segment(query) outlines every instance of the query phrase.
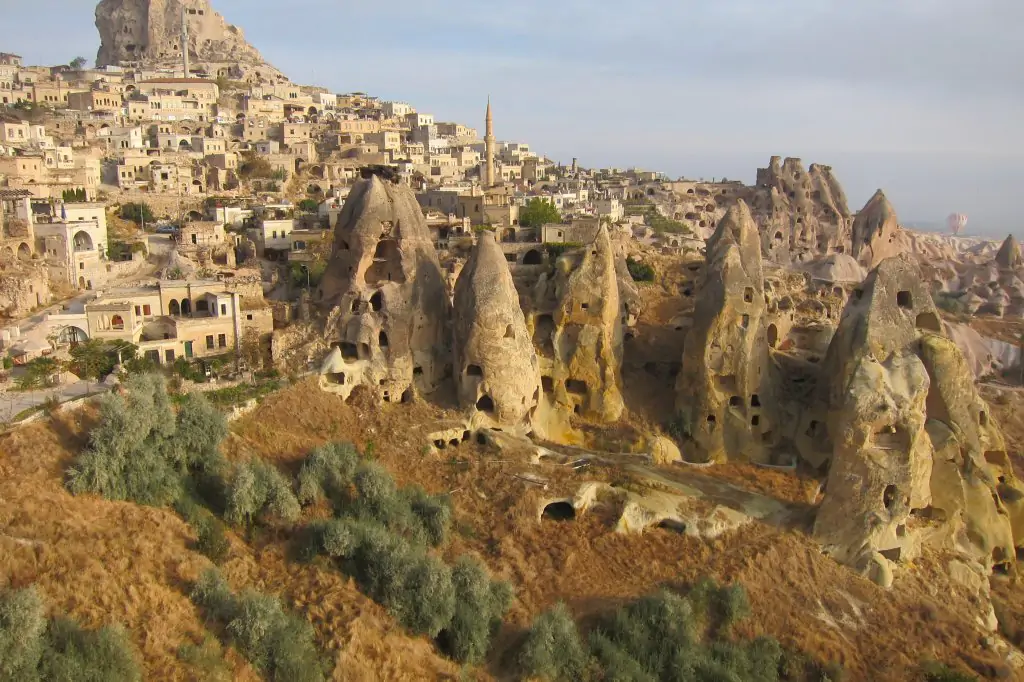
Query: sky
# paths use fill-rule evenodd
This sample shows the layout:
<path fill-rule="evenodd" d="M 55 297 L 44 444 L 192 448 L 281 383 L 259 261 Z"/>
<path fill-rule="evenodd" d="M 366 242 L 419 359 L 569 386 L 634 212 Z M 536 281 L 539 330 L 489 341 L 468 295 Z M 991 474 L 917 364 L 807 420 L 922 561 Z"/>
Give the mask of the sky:
<path fill-rule="evenodd" d="M 241 29 L 267 60 L 296 82 L 406 101 L 441 120 L 453 120 L 482 129 L 487 95 L 492 97 L 498 139 L 529 143 L 535 151 L 568 164 L 574 156 L 586 167 L 638 167 L 690 178 L 731 178 L 753 183 L 756 170 L 776 154 L 832 166 L 854 211 L 882 187 L 904 222 L 943 222 L 951 211 L 969 214 L 965 233 L 1024 235 L 1020 206 L 1024 182 L 1024 3 L 1019 0 L 766 0 L 520 0 L 498 3 L 463 0 L 356 2 L 324 0 L 213 0 L 213 7 Z M 90 0 L 0 0 L 5 26 L 31 25 L 45 15 L 51 40 L 33 31 L 7 31 L 0 50 L 16 52 L 33 64 L 65 63 L 78 55 L 94 59 L 99 43 Z"/>

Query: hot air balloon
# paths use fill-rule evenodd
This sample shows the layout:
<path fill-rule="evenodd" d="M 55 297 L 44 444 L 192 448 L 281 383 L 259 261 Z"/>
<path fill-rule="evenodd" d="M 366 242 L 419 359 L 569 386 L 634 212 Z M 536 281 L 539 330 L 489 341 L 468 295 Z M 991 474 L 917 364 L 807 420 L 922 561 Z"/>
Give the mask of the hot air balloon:
<path fill-rule="evenodd" d="M 966 214 L 958 213 L 954 213 L 949 215 L 947 222 L 950 230 L 954 235 L 958 235 L 966 224 L 968 220 L 968 216 Z"/>

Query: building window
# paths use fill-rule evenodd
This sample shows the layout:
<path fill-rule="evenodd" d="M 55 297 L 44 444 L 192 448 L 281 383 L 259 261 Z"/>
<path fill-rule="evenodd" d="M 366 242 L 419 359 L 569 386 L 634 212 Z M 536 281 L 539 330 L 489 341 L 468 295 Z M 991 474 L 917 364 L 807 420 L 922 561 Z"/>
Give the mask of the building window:
<path fill-rule="evenodd" d="M 135 315 L 137 316 L 141 315 L 141 307 L 137 305 L 135 307 L 134 305 Z"/>
<path fill-rule="evenodd" d="M 219 334 L 218 337 L 218 347 L 223 348 L 227 347 L 226 336 L 225 334 Z"/>
<path fill-rule="evenodd" d="M 209 351 L 210 350 L 214 349 L 214 339 L 213 335 L 207 335 L 206 338 L 206 347 Z"/>
<path fill-rule="evenodd" d="M 223 304 L 220 304 L 220 309 L 221 315 L 227 315 L 227 308 L 226 304 L 221 303 Z"/>
<path fill-rule="evenodd" d="M 151 306 L 147 304 L 143 306 L 143 315 L 148 316 L 152 315 Z"/>
<path fill-rule="evenodd" d="M 79 264 L 80 270 L 84 270 L 84 262 L 80 262 Z"/>
<path fill-rule="evenodd" d="M 248 314 L 247 313 L 246 318 L 248 321 L 252 321 L 253 320 L 253 316 L 252 314 Z"/>

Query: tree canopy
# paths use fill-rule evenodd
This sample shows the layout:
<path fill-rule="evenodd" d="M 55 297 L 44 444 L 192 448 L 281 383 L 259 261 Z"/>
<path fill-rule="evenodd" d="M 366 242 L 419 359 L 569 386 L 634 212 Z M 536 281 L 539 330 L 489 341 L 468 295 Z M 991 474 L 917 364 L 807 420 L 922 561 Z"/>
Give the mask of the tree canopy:
<path fill-rule="evenodd" d="M 519 211 L 519 224 L 525 227 L 537 227 L 549 223 L 557 223 L 561 222 L 561 216 L 558 210 L 552 203 L 541 198 L 534 198 L 529 200 L 525 206 Z"/>

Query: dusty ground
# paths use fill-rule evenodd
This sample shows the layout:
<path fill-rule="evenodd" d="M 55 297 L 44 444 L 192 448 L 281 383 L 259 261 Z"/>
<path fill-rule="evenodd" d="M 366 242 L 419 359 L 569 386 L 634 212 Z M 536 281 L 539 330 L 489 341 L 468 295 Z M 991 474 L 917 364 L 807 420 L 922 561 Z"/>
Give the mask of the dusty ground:
<path fill-rule="evenodd" d="M 538 520 L 541 492 L 515 476 L 524 462 L 471 442 L 435 454 L 423 447 L 432 424 L 455 415 L 425 404 L 373 406 L 356 398 L 351 405 L 303 383 L 268 397 L 257 410 L 235 423 L 225 449 L 232 459 L 260 455 L 293 473 L 311 447 L 338 438 L 366 447 L 403 482 L 417 482 L 433 492 L 451 492 L 457 514 L 447 555 L 473 552 L 516 588 L 517 597 L 481 678 L 510 679 L 508 657 L 532 618 L 558 601 L 566 601 L 578 616 L 594 614 L 663 585 L 686 586 L 705 574 L 746 585 L 754 615 L 741 629 L 742 635 L 769 634 L 817 659 L 842 663 L 850 680 L 914 680 L 921 660 L 935 658 L 984 675 L 993 673 L 999 658 L 982 646 L 985 635 L 971 620 L 976 608 L 945 576 L 942 556 L 932 554 L 898 571 L 895 587 L 888 593 L 823 556 L 800 530 L 756 524 L 709 542 L 658 529 L 637 537 L 614 534 L 611 510 L 598 510 L 573 521 Z M 81 413 L 46 424 L 27 426 L 0 440 L 0 584 L 38 584 L 53 611 L 68 612 L 91 626 L 117 619 L 129 629 L 144 658 L 147 679 L 199 679 L 175 657 L 181 643 L 202 640 L 205 623 L 187 598 L 190 583 L 209 562 L 189 547 L 193 539 L 187 526 L 171 512 L 69 495 L 61 485 L 62 468 L 79 447 L 90 415 Z M 459 668 L 437 655 L 430 642 L 404 635 L 387 614 L 360 594 L 349 580 L 325 564 L 297 565 L 284 557 L 288 529 L 263 534 L 248 544 L 233 536 L 231 557 L 223 569 L 233 585 L 276 592 L 314 624 L 321 647 L 335 657 L 335 679 L 372 680 L 455 679 Z M 788 480 L 781 473 L 730 464 L 715 474 L 787 502 L 805 501 L 810 480 Z M 1018 584 L 1002 583 L 996 587 L 1012 638 L 1024 631 L 1024 598 Z M 557 488 L 572 489 L 581 479 L 563 467 L 549 465 L 538 470 Z M 237 679 L 255 679 L 253 673 L 235 654 L 228 655 Z"/>

